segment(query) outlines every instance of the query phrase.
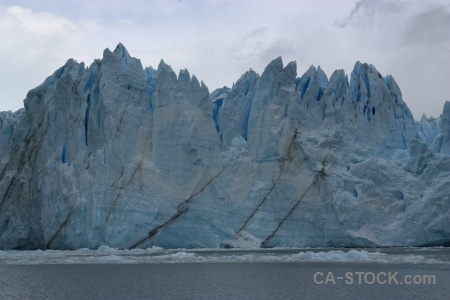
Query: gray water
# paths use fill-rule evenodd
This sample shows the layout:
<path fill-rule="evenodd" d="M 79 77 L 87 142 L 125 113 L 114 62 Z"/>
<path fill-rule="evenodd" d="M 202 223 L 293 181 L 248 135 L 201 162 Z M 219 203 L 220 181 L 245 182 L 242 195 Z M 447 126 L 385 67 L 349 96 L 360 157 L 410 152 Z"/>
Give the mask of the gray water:
<path fill-rule="evenodd" d="M 443 263 L 414 263 L 384 264 L 369 262 L 291 262 L 215 263 L 165 263 L 143 264 L 58 264 L 18 265 L 0 264 L 0 299 L 328 299 L 449 299 L 450 291 L 450 268 L 448 250 L 435 250 L 419 249 L 414 250 L 384 249 L 385 253 L 401 254 L 418 253 L 428 258 L 439 258 Z M 426 284 L 407 284 L 403 280 L 406 275 L 419 279 L 433 274 L 436 283 Z M 380 282 L 376 281 L 372 283 L 373 275 L 389 273 L 397 273 L 395 281 L 387 282 L 387 276 L 382 276 Z M 350 271 L 354 278 L 352 283 L 337 278 L 343 276 Z M 363 277 L 359 284 L 357 272 L 370 275 L 366 282 Z M 325 284 L 326 276 L 330 271 L 336 282 L 329 281 Z M 321 275 L 315 277 L 321 284 L 314 281 L 315 274 Z M 212 255 L 207 252 L 201 255 Z M 243 250 L 243 254 L 250 253 Z M 226 255 L 226 251 L 219 254 Z"/>

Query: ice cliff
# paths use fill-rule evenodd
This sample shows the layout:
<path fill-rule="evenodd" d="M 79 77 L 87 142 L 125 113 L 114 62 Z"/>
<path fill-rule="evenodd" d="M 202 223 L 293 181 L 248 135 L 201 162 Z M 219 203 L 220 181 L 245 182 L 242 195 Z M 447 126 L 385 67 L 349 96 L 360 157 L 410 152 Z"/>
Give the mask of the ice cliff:
<path fill-rule="evenodd" d="M 418 122 L 414 120 L 393 77 L 381 75 L 373 66 L 357 62 L 351 74 L 347 75 L 340 69 L 329 77 L 319 68 L 312 67 L 298 78 L 295 61 L 284 66 L 281 57 L 273 60 L 260 76 L 250 69 L 230 88 L 225 87 L 210 93 L 205 85 L 184 69 L 177 74 L 162 60 L 157 69 L 143 67 L 138 59 L 131 57 L 121 43 L 113 52 L 106 49 L 101 60 L 96 60 L 89 67 L 71 60 L 26 95 L 25 108 L 15 112 L 0 112 L 0 249 L 63 249 L 96 248 L 102 245 L 118 248 L 173 247 L 261 247 L 292 246 L 301 247 L 450 245 L 450 102 L 446 102 L 441 118 L 433 119 L 424 117 Z"/>

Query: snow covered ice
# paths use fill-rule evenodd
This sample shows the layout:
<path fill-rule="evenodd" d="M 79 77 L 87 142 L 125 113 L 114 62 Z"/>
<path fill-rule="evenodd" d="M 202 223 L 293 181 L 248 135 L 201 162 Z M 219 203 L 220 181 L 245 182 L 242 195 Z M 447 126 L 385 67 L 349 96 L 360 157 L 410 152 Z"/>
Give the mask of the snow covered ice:
<path fill-rule="evenodd" d="M 26 94 L 25 108 L 15 112 L 0 112 L 0 249 L 96 249 L 103 245 L 117 249 L 164 248 L 275 247 L 352 247 L 450 245 L 450 102 L 445 103 L 442 116 L 436 119 L 424 117 L 419 121 L 414 120 L 393 77 L 381 75 L 374 66 L 357 62 L 350 75 L 339 69 L 328 78 L 321 68 L 311 67 L 299 78 L 295 61 L 284 66 L 281 57 L 272 60 L 261 75 L 251 70 L 242 75 L 232 88 L 225 87 L 210 93 L 206 85 L 186 70 L 181 70 L 178 75 L 162 60 L 157 69 L 143 67 L 138 59 L 132 57 L 120 43 L 113 52 L 108 49 L 88 67 L 71 59 L 40 85 Z"/>

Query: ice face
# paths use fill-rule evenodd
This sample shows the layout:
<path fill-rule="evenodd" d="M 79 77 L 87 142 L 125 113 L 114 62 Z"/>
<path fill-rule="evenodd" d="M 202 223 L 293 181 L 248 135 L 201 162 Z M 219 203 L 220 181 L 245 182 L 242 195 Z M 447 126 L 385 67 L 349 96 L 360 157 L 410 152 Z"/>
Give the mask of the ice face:
<path fill-rule="evenodd" d="M 450 102 L 446 101 L 441 119 L 439 123 L 439 130 L 437 136 L 433 142 L 432 147 L 435 152 L 444 153 L 450 156 Z"/>
<path fill-rule="evenodd" d="M 450 200 L 448 190 L 450 178 L 450 103 L 446 102 L 442 118 L 433 120 L 424 118 L 419 122 L 415 122 L 392 75 L 384 77 L 372 66 L 358 62 L 349 77 L 343 70 L 335 71 L 329 79 L 320 68 L 311 67 L 298 78 L 295 61 L 284 66 L 281 58 L 274 59 L 260 76 L 250 69 L 230 88 L 225 87 L 210 93 L 205 85 L 184 69 L 178 75 L 162 60 L 157 69 L 145 68 L 120 43 L 113 52 L 106 49 L 101 60 L 96 60 L 87 68 L 71 59 L 39 86 L 28 93 L 24 109 L 17 112 L 0 112 L 0 249 L 64 249 L 97 248 L 102 245 L 123 249 L 159 246 L 167 248 L 232 247 L 380 246 L 447 245 L 450 241 Z"/>

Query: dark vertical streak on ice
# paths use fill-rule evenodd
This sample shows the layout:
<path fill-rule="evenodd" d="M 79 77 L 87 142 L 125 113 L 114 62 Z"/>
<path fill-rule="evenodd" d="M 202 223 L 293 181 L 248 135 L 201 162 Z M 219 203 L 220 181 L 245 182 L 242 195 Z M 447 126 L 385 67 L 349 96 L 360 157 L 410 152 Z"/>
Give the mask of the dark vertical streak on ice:
<path fill-rule="evenodd" d="M 214 102 L 213 111 L 213 119 L 215 123 L 216 131 L 219 132 L 220 132 L 219 120 L 219 116 L 221 108 L 223 104 L 224 99 L 219 99 Z"/>
<path fill-rule="evenodd" d="M 85 115 L 84 128 L 85 126 L 85 144 L 87 147 L 88 143 L 88 129 L 89 121 L 90 103 L 91 99 L 90 98 L 90 94 L 88 94 L 87 99 L 87 105 Z"/>
<path fill-rule="evenodd" d="M 240 228 L 237 233 L 238 234 L 245 228 L 248 223 L 255 215 L 266 201 L 276 186 L 281 177 L 282 174 L 287 172 L 288 169 L 294 158 L 292 156 L 292 149 L 294 146 L 296 142 L 297 134 L 297 129 L 291 139 L 291 140 L 287 150 L 286 157 L 282 158 L 280 165 L 280 169 L 277 177 L 274 181 L 271 187 L 257 206 L 253 212 L 247 219 L 244 223 Z M 285 163 L 288 162 L 288 164 Z"/>
<path fill-rule="evenodd" d="M 64 165 L 67 162 L 66 157 L 67 153 L 66 152 L 66 146 L 64 143 L 62 150 L 61 159 L 61 161 Z"/>
<path fill-rule="evenodd" d="M 265 203 L 268 197 L 272 192 L 277 184 L 281 176 L 281 171 L 278 175 L 277 179 L 274 182 L 269 190 L 265 195 L 263 198 L 252 213 L 247 219 L 237 232 L 238 234 L 245 228 L 248 223 L 255 215 L 259 210 L 261 206 Z"/>
<path fill-rule="evenodd" d="M 200 188 L 200 190 L 193 194 L 187 199 L 179 204 L 177 207 L 177 211 L 173 216 L 163 223 L 156 227 L 156 228 L 149 232 L 148 236 L 129 247 L 129 249 L 133 249 L 138 247 L 145 242 L 149 241 L 152 237 L 158 233 L 160 229 L 167 225 L 175 220 L 183 214 L 188 211 L 188 205 L 190 201 L 198 195 L 202 193 L 226 168 L 226 165 L 225 167 Z"/>
<path fill-rule="evenodd" d="M 105 229 L 110 219 L 111 215 L 120 196 L 121 192 L 123 188 L 119 187 L 116 192 L 114 199 L 111 206 L 108 211 L 105 221 L 102 226 L 100 235 L 99 236 L 99 242 L 101 242 L 102 237 L 103 239 Z M 123 167 L 120 175 L 116 181 L 112 184 L 112 187 L 116 187 L 118 183 L 123 176 L 125 168 Z M 129 183 L 128 181 L 127 185 Z"/>
<path fill-rule="evenodd" d="M 304 96 L 309 85 L 311 79 L 309 76 L 303 87 L 302 88 L 301 94 L 301 98 L 302 100 Z"/>
<path fill-rule="evenodd" d="M 53 238 L 50 238 L 45 247 L 47 249 L 51 249 L 51 243 L 56 239 L 59 234 L 66 226 L 69 219 L 72 214 L 72 210 L 68 215 L 65 220 L 60 226 L 59 228 L 52 237 Z"/>
<path fill-rule="evenodd" d="M 267 242 L 274 236 L 281 226 L 291 215 L 296 209 L 311 189 L 311 188 L 315 186 L 319 178 L 324 179 L 326 178 L 325 167 L 326 162 L 328 159 L 331 149 L 322 161 L 322 166 L 321 170 L 317 171 L 317 172 L 312 182 L 291 209 L 287 214 L 278 224 L 274 231 L 267 237 L 262 241 L 261 246 L 264 247 Z"/>

